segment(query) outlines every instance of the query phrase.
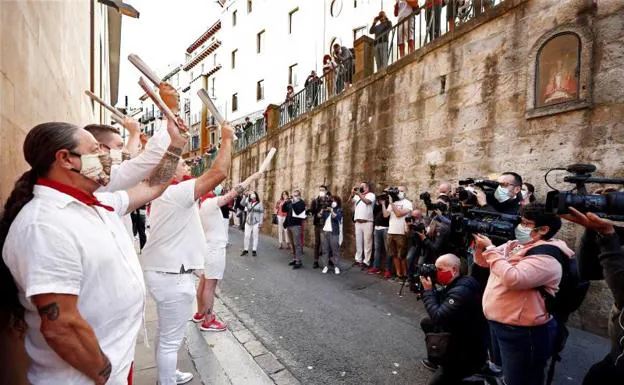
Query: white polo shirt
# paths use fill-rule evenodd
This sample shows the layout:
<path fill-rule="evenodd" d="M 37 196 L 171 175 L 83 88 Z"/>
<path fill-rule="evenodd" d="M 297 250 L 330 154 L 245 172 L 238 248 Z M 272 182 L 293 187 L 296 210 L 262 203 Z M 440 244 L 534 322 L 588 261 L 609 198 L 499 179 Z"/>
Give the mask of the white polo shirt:
<path fill-rule="evenodd" d="M 406 226 L 405 220 L 409 214 L 398 218 L 393 209 L 393 204 L 389 204 L 388 211 L 390 211 L 390 216 L 389 223 L 388 234 L 401 235 L 405 234 Z M 412 203 L 408 199 L 404 199 L 394 203 L 397 207 L 406 210 L 412 211 L 413 207 Z"/>
<path fill-rule="evenodd" d="M 356 195 L 352 199 L 354 206 L 354 220 L 360 220 L 373 221 L 374 217 L 373 213 L 375 200 L 375 194 L 369 191 L 364 197 L 372 203 L 368 205 L 366 204 Z"/>
<path fill-rule="evenodd" d="M 218 197 L 210 198 L 203 201 L 199 210 L 201 222 L 203 228 L 206 241 L 209 245 L 226 247 L 228 241 L 227 234 L 227 229 L 223 224 L 223 216 L 219 205 L 217 205 Z"/>
<path fill-rule="evenodd" d="M 199 214 L 199 206 L 194 196 L 196 179 L 192 179 L 168 187 L 162 195 L 151 203 L 150 216 L 150 236 L 142 252 L 142 259 L 141 264 L 145 271 L 154 271 L 178 273 L 183 265 L 185 269 L 204 269 L 204 257 L 206 253 L 206 242 Z M 220 219 L 219 223 L 223 228 L 223 223 Z"/>
<path fill-rule="evenodd" d="M 126 192 L 95 194 L 101 202 L 114 208 L 114 213 L 100 207 L 88 206 L 71 196 L 49 187 L 35 185 L 34 198 L 24 206 L 11 226 L 2 252 L 3 258 L 18 286 L 20 300 L 26 310 L 25 319 L 28 325 L 26 340 L 26 349 L 31 360 L 28 370 L 28 380 L 34 384 L 74 385 L 81 384 L 93 384 L 92 380 L 68 364 L 49 347 L 40 331 L 40 316 L 30 297 L 37 295 L 53 293 L 74 295 L 78 296 L 78 311 L 93 329 L 102 350 L 112 362 L 112 373 L 108 384 L 127 384 L 127 377 L 134 355 L 136 340 L 141 325 L 145 298 L 145 287 L 141 270 L 133 245 L 119 217 L 127 211 L 128 197 Z"/>

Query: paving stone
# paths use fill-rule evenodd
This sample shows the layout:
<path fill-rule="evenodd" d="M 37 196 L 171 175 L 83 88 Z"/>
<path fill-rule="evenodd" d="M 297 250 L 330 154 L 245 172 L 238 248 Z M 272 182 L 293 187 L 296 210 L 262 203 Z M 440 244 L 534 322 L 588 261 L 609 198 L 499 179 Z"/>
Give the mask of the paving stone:
<path fill-rule="evenodd" d="M 276 373 L 275 373 L 270 376 L 272 378 L 276 385 L 300 385 L 301 383 L 287 370 L 282 370 Z"/>
<path fill-rule="evenodd" d="M 271 353 L 267 353 L 254 358 L 255 360 L 260 366 L 264 371 L 270 375 L 275 373 L 285 368 Z"/>
<path fill-rule="evenodd" d="M 253 340 L 244 344 L 244 346 L 250 354 L 254 357 L 267 353 L 268 353 L 268 350 L 266 349 L 262 343 L 257 340 Z"/>
<path fill-rule="evenodd" d="M 232 333 L 241 344 L 245 344 L 250 341 L 255 340 L 255 338 L 253 334 L 246 329 L 241 329 L 237 330 L 233 330 Z"/>

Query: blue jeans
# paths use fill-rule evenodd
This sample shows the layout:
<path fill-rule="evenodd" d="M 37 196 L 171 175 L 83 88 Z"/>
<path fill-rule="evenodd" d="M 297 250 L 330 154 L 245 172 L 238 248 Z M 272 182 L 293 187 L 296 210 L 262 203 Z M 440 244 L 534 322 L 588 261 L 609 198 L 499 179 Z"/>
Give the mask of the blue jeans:
<path fill-rule="evenodd" d="M 386 252 L 387 256 L 387 238 L 388 228 L 384 228 L 382 229 L 374 229 L 374 258 L 373 267 L 379 269 L 380 269 L 381 265 L 381 257 L 382 247 Z"/>
<path fill-rule="evenodd" d="M 543 325 L 529 327 L 508 325 L 489 320 L 492 336 L 496 340 L 500 349 L 504 379 L 507 385 L 543 385 L 545 380 L 545 368 L 548 360 L 551 356 L 557 327 L 556 320 L 552 320 Z"/>

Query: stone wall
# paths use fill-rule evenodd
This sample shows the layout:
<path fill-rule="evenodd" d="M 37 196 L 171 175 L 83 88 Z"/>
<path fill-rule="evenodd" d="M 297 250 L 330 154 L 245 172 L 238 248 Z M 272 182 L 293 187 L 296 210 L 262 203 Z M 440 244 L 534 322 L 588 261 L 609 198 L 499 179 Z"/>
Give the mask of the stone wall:
<path fill-rule="evenodd" d="M 536 186 L 538 198 L 544 198 L 547 191 L 543 176 L 549 168 L 580 162 L 596 164 L 599 175 L 624 176 L 622 162 L 624 151 L 624 5 L 616 0 L 600 2 L 598 10 L 585 0 L 510 0 L 500 7 L 467 24 L 380 72 L 362 80 L 345 93 L 283 127 L 274 131 L 256 145 L 236 155 L 232 168 L 232 181 L 240 180 L 255 171 L 270 147 L 276 147 L 278 151 L 271 168 L 256 188 L 266 202 L 275 202 L 282 190 L 302 189 L 304 197 L 311 199 L 320 184 L 328 184 L 332 193 L 347 199 L 352 186 L 362 180 L 372 181 L 378 186 L 404 184 L 409 188 L 408 198 L 416 202 L 420 192 L 434 189 L 439 182 L 514 170 Z M 525 119 L 528 69 L 532 64 L 527 61 L 534 44 L 544 33 L 568 23 L 589 29 L 593 38 L 592 80 L 593 88 L 593 107 L 529 120 Z M 606 333 L 606 311 L 612 300 L 603 283 L 596 283 L 576 324 L 598 333 Z M 344 226 L 345 235 L 344 258 L 351 260 L 353 253 L 352 222 L 346 219 Z M 577 229 L 566 225 L 562 236 L 574 243 Z M 267 219 L 262 231 L 275 234 L 276 230 Z M 312 226 L 307 226 L 306 243 L 311 244 Z M 445 89 L 441 91 L 441 77 L 445 77 Z M 559 176 L 557 186 L 567 188 Z"/>

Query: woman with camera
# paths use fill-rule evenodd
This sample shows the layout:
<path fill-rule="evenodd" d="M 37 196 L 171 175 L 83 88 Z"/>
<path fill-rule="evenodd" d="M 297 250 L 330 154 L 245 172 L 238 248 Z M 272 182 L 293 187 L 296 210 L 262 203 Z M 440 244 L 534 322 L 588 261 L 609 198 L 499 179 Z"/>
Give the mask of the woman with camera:
<path fill-rule="evenodd" d="M 545 378 L 544 371 L 547 361 L 552 356 L 557 328 L 557 323 L 546 307 L 542 292 L 554 296 L 558 289 L 562 276 L 562 268 L 555 255 L 572 259 L 575 253 L 562 241 L 553 238 L 561 227 L 561 219 L 554 214 L 547 211 L 544 205 L 533 203 L 523 207 L 521 223 L 516 227 L 515 233 L 516 239 L 499 246 L 494 246 L 489 238 L 479 234 L 475 235 L 475 264 L 491 269 L 483 297 L 483 311 L 489 323 L 492 338 L 499 347 L 506 385 L 543 385 Z"/>
<path fill-rule="evenodd" d="M 343 212 L 341 206 L 341 199 L 337 196 L 332 196 L 332 201 L 329 207 L 325 208 L 322 213 L 323 217 L 323 226 L 321 234 L 323 248 L 323 252 L 326 257 L 326 263 L 321 273 L 325 274 L 328 272 L 330 264 L 333 264 L 334 268 L 334 272 L 336 275 L 340 274 L 340 270 L 338 266 L 338 261 L 340 258 L 340 246 L 342 242 L 342 226 Z"/>

